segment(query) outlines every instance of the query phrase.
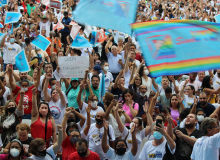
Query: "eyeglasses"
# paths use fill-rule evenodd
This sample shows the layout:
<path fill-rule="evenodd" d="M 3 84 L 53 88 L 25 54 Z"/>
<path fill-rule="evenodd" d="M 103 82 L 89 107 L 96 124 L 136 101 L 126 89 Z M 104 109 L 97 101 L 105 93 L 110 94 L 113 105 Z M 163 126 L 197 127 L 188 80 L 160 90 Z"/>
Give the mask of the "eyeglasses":
<path fill-rule="evenodd" d="M 211 130 L 211 128 L 215 128 L 218 129 L 220 127 L 218 126 L 214 127 L 209 127 Z"/>

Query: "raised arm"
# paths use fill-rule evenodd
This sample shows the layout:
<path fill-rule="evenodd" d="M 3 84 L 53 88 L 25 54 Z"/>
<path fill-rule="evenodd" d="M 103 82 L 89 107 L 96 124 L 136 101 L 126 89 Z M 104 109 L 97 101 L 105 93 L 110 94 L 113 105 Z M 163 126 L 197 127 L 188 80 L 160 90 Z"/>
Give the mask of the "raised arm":
<path fill-rule="evenodd" d="M 12 91 L 14 91 L 16 87 L 16 85 L 13 80 L 12 74 L 12 70 L 10 66 L 8 65 L 7 64 L 9 75 L 9 83 L 12 89 Z"/>
<path fill-rule="evenodd" d="M 149 135 L 151 132 L 151 126 L 153 122 L 152 118 L 148 111 L 149 110 L 149 106 L 148 101 L 145 101 L 145 105 L 143 107 L 144 112 L 146 113 L 147 121 L 147 125 L 148 125 L 145 129 L 145 136 Z"/>
<path fill-rule="evenodd" d="M 16 108 L 20 111 L 22 111 L 23 110 L 24 112 L 23 103 L 23 101 L 25 92 L 21 90 L 20 93 L 20 98 L 18 106 L 18 108 Z"/>
<path fill-rule="evenodd" d="M 87 117 L 87 124 L 83 131 L 83 133 L 87 136 L 90 128 L 91 122 L 90 112 L 92 107 L 91 105 L 91 101 L 90 103 L 89 101 L 88 106 L 86 109 Z"/>
<path fill-rule="evenodd" d="M 187 84 L 189 80 L 187 80 L 189 79 L 185 80 L 185 82 L 182 88 L 181 87 L 180 96 L 183 97 L 184 97 L 184 91 Z"/>
<path fill-rule="evenodd" d="M 155 81 L 155 78 L 152 78 L 152 83 L 155 89 L 157 90 L 158 89 L 158 85 Z"/>
<path fill-rule="evenodd" d="M 124 131 L 124 127 L 125 127 L 121 120 L 120 116 L 119 118 L 118 108 L 119 110 L 119 105 L 123 105 L 121 103 L 117 103 L 114 113 L 115 114 L 115 118 L 118 124 L 118 128 L 121 133 Z"/>
<path fill-rule="evenodd" d="M 4 94 L 6 90 L 4 85 L 0 79 L 0 87 L 2 90 L 0 92 L 0 96 L 1 98 Z"/>
<path fill-rule="evenodd" d="M 131 54 L 129 51 L 128 56 L 125 64 L 124 71 L 125 75 L 128 71 L 129 67 L 129 61 Z"/>
<path fill-rule="evenodd" d="M 209 70 L 209 74 L 213 79 L 214 75 L 214 73 L 213 75 L 212 70 Z"/>
<path fill-rule="evenodd" d="M 61 125 L 57 125 L 57 129 L 59 133 L 58 134 L 58 139 L 54 145 L 53 146 L 54 154 L 56 155 L 57 154 L 59 150 L 61 145 L 62 145 L 63 139 L 63 130 L 65 130 Z"/>
<path fill-rule="evenodd" d="M 102 148 L 104 153 L 107 153 L 108 149 L 109 151 L 109 146 L 107 142 L 107 134 L 109 129 L 109 125 L 108 122 L 105 121 L 104 124 L 104 132 L 102 138 Z"/>
<path fill-rule="evenodd" d="M 149 112 L 149 113 L 152 118 L 153 114 L 153 109 L 155 105 L 157 98 L 159 95 L 159 93 L 156 93 L 156 94 L 152 99 L 150 103 Z"/>
<path fill-rule="evenodd" d="M 65 111 L 64 117 L 62 123 L 62 127 L 65 128 L 66 128 L 67 120 L 69 115 L 72 111 L 72 107 L 67 107 Z M 65 129 L 63 131 L 63 140 L 65 140 L 67 136 Z"/>
<path fill-rule="evenodd" d="M 79 123 L 82 128 L 84 124 L 86 120 L 86 119 L 83 115 L 78 112 L 72 107 L 71 106 L 72 110 L 76 116 L 80 119 L 80 123 Z"/>
<path fill-rule="evenodd" d="M 31 117 L 32 124 L 36 119 L 37 121 L 37 119 L 39 115 L 38 108 L 37 109 L 37 104 L 36 95 L 37 89 L 35 86 L 32 90 L 32 95 L 33 93 L 32 98 L 32 119 Z"/>
<path fill-rule="evenodd" d="M 40 83 L 41 69 L 44 64 L 44 62 L 41 62 L 41 63 L 38 68 L 37 77 L 37 79 L 35 83 L 34 81 L 34 86 L 38 88 L 38 87 Z"/>
<path fill-rule="evenodd" d="M 106 115 L 105 119 L 108 120 L 109 120 L 109 115 L 112 109 L 115 104 L 114 99 L 113 99 L 110 104 L 111 105 L 107 106 Z"/>
<path fill-rule="evenodd" d="M 45 101 L 50 102 L 51 100 L 51 98 L 48 92 L 48 87 L 49 79 L 52 78 L 52 75 L 49 71 L 47 74 L 46 72 L 45 79 L 46 77 L 45 82 L 43 88 L 43 92 Z"/>
<path fill-rule="evenodd" d="M 173 120 L 172 118 L 169 114 L 167 117 L 168 124 L 167 126 L 167 130 L 166 130 L 169 136 L 175 141 L 176 139 L 175 135 L 173 133 L 173 126 L 172 128 Z M 175 140 L 174 138 L 175 136 Z"/>
<path fill-rule="evenodd" d="M 119 81 L 123 73 L 123 69 L 122 69 L 116 78 L 114 85 L 113 83 L 113 88 L 116 89 Z"/>
<path fill-rule="evenodd" d="M 105 47 L 105 50 L 106 56 L 109 52 L 109 48 L 108 50 L 109 45 L 113 38 L 113 36 L 111 36 Z"/>
<path fill-rule="evenodd" d="M 190 114 L 196 114 L 197 105 L 197 101 L 198 101 L 195 97 L 193 106 L 190 112 Z"/>
<path fill-rule="evenodd" d="M 138 146 L 136 135 L 137 131 L 138 131 L 138 127 L 136 126 L 135 125 L 134 123 L 130 131 L 132 135 L 132 143 L 131 152 L 133 156 L 135 156 L 137 152 Z"/>
<path fill-rule="evenodd" d="M 59 93 L 62 106 L 65 107 L 66 107 L 66 101 L 62 91 L 61 92 L 61 88 L 57 86 L 56 87 L 56 91 Z"/>
<path fill-rule="evenodd" d="M 130 76 L 129 83 L 129 84 L 133 84 L 135 80 L 136 76 L 136 73 L 134 77 L 132 76 Z M 131 75 L 134 75 L 136 67 L 136 65 L 137 64 L 133 63 L 133 67 L 131 73 Z"/>
<path fill-rule="evenodd" d="M 80 89 L 77 97 L 77 101 L 79 109 L 82 110 L 83 102 L 81 99 L 81 95 L 84 88 L 84 85 L 83 80 L 80 85 Z"/>

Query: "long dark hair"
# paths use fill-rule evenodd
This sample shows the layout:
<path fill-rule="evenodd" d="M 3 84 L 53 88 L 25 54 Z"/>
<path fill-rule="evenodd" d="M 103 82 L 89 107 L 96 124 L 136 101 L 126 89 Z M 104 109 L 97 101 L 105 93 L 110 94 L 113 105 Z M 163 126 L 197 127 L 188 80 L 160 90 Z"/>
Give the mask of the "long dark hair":
<path fill-rule="evenodd" d="M 47 113 L 46 117 L 51 118 L 51 112 L 49 106 L 47 102 L 43 101 L 44 102 L 40 102 L 38 106 L 38 108 L 39 116 L 42 117 L 42 115 L 39 111 L 40 108 L 42 104 L 43 104 L 47 105 L 48 109 L 48 113 Z"/>
<path fill-rule="evenodd" d="M 136 94 L 139 87 L 137 87 L 135 81 L 134 82 L 132 86 L 134 90 L 134 91 Z M 139 86 L 143 85 L 142 84 L 142 77 L 140 77 L 141 82 Z"/>
<path fill-rule="evenodd" d="M 125 144 L 127 149 L 127 146 L 126 139 L 116 139 L 115 142 L 114 149 L 115 147 L 115 152 L 117 155 L 116 151 L 116 147 L 119 142 L 123 141 Z"/>
<path fill-rule="evenodd" d="M 125 103 L 125 94 L 130 93 L 132 97 L 133 102 L 134 101 L 135 95 L 133 90 L 129 89 L 126 89 L 122 92 L 123 104 Z"/>
<path fill-rule="evenodd" d="M 213 89 L 213 87 L 211 87 L 210 82 L 211 76 L 208 75 L 204 77 L 203 80 L 201 88 L 204 89 L 204 88 L 208 88 Z"/>
<path fill-rule="evenodd" d="M 178 100 L 178 98 L 177 94 L 172 94 L 170 100 L 170 108 L 172 108 L 171 100 L 173 96 L 174 98 L 174 96 L 177 97 Z M 179 113 L 181 113 L 181 109 L 179 101 L 177 106 Z"/>
<path fill-rule="evenodd" d="M 195 95 L 195 87 L 192 85 L 188 85 L 187 88 L 189 86 L 193 91 L 193 95 Z"/>
<path fill-rule="evenodd" d="M 139 76 L 142 77 L 143 77 L 143 73 L 144 69 L 145 66 L 141 66 L 141 67 L 139 71 Z"/>

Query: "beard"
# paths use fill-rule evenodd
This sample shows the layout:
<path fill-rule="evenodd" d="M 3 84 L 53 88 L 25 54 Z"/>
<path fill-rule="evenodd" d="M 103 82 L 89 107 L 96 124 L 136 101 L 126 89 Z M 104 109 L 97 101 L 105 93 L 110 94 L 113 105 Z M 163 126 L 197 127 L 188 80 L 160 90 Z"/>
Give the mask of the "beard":
<path fill-rule="evenodd" d="M 199 104 L 203 106 L 207 104 L 207 102 L 200 102 L 201 103 Z"/>
<path fill-rule="evenodd" d="M 194 128 L 195 127 L 194 124 L 190 124 L 192 123 L 188 124 L 185 124 L 185 128 L 190 129 L 190 128 Z"/>
<path fill-rule="evenodd" d="M 93 86 L 94 89 L 97 89 L 99 87 L 97 86 Z"/>

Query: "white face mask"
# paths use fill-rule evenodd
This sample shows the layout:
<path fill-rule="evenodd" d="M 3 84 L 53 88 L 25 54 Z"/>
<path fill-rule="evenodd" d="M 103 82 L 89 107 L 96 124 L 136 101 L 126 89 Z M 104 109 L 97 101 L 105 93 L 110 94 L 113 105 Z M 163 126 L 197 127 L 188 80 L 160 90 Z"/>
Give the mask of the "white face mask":
<path fill-rule="evenodd" d="M 130 130 L 133 126 L 134 123 L 136 127 L 136 124 L 133 122 L 131 122 L 130 125 Z"/>
<path fill-rule="evenodd" d="M 140 91 L 140 94 L 142 97 L 147 96 L 147 92 L 144 94 L 143 95 Z"/>
<path fill-rule="evenodd" d="M 14 148 L 12 149 L 10 149 L 10 153 L 12 157 L 17 157 L 19 155 L 20 151 L 18 149 Z"/>
<path fill-rule="evenodd" d="M 204 119 L 204 115 L 197 115 L 198 122 L 200 122 Z"/>
<path fill-rule="evenodd" d="M 96 108 L 98 103 L 98 101 L 95 101 L 91 102 L 91 104 L 92 108 Z"/>
<path fill-rule="evenodd" d="M 28 92 L 28 88 L 25 88 L 21 87 L 21 90 L 26 92 L 27 90 Z"/>
<path fill-rule="evenodd" d="M 53 86 L 51 87 L 54 91 L 56 87 L 56 85 L 53 85 Z"/>
<path fill-rule="evenodd" d="M 148 70 L 144 70 L 144 74 L 147 75 L 149 74 L 149 71 Z"/>
<path fill-rule="evenodd" d="M 109 69 L 108 65 L 107 67 L 106 65 L 104 68 L 105 71 L 108 71 Z"/>

